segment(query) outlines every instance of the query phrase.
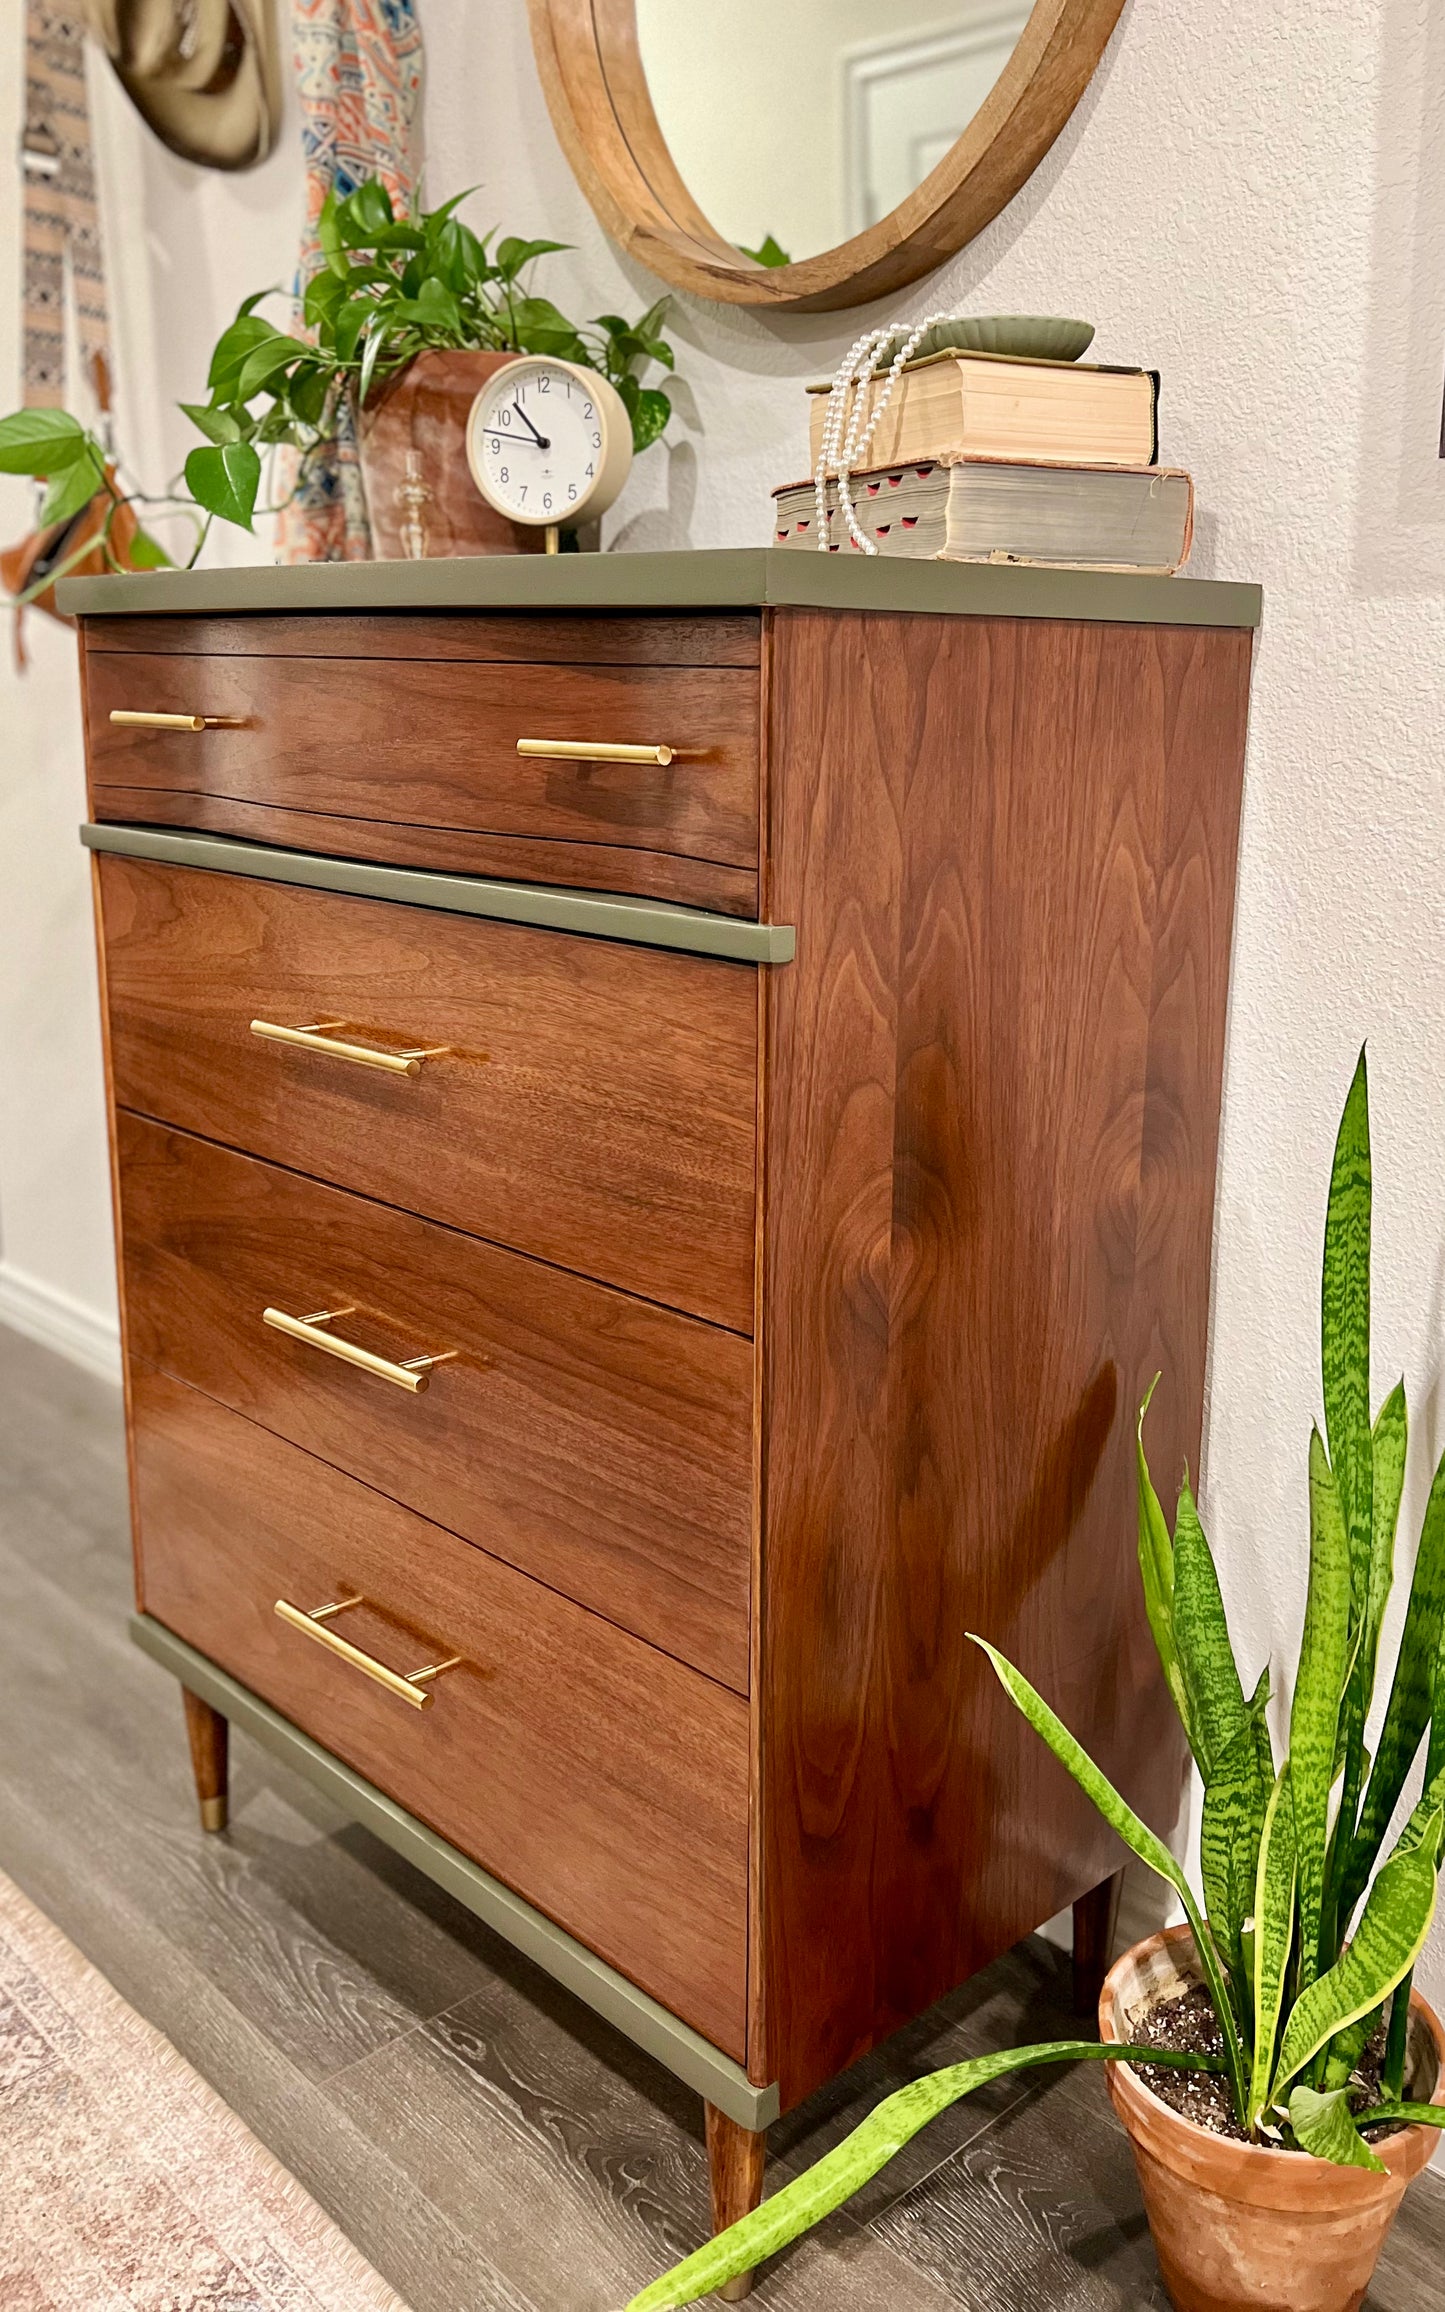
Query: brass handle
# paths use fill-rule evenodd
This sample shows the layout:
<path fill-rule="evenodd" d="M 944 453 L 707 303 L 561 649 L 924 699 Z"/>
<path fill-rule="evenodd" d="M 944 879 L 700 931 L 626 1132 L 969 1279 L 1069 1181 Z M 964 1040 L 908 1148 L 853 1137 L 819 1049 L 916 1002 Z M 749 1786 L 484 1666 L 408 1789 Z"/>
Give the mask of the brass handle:
<path fill-rule="evenodd" d="M 309 1637 L 418 1710 L 430 1706 L 434 1695 L 423 1683 L 460 1664 L 464 1657 L 455 1655 L 406 1674 L 397 1673 L 326 1626 L 328 1618 L 365 1602 L 361 1593 L 306 1611 L 281 1598 L 275 1601 L 274 1612 L 288 1625 Z"/>
<path fill-rule="evenodd" d="M 420 1073 L 421 1065 L 426 1058 L 444 1054 L 450 1047 L 418 1047 L 392 1052 L 365 1046 L 337 1038 L 331 1031 L 347 1024 L 343 1020 L 321 1021 L 302 1027 L 292 1027 L 252 1018 L 249 1031 L 260 1038 L 317 1052 L 377 1070 L 414 1077 Z"/>
<path fill-rule="evenodd" d="M 301 1319 L 276 1308 L 267 1306 L 262 1313 L 265 1325 L 417 1395 L 428 1389 L 430 1368 L 457 1355 L 457 1351 L 447 1351 L 395 1363 L 323 1329 L 339 1318 L 355 1313 L 354 1306 L 318 1311 Z"/>
<path fill-rule="evenodd" d="M 516 752 L 523 757 L 659 765 L 665 767 L 678 760 L 696 759 L 701 750 L 680 749 L 665 744 L 643 745 L 581 740 L 562 740 L 519 738 L 516 743 Z"/>
<path fill-rule="evenodd" d="M 129 727 L 198 732 L 209 728 L 243 728 L 244 720 L 239 717 L 138 710 L 110 710 L 109 719 L 113 725 Z"/>

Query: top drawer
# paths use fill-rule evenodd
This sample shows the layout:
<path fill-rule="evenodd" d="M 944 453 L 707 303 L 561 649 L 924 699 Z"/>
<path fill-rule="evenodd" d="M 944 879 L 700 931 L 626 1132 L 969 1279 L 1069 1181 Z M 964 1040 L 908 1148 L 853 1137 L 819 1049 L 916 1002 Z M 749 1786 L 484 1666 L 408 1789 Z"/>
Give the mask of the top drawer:
<path fill-rule="evenodd" d="M 757 631 L 741 621 L 690 622 L 691 644 L 656 621 L 548 621 L 541 632 L 529 619 L 408 623 L 357 619 L 193 621 L 95 621 L 87 632 L 86 683 L 90 773 L 97 817 L 192 826 L 303 848 L 454 870 L 576 884 L 755 913 L 759 840 Z M 682 648 L 741 656 L 752 634 L 753 664 L 663 662 L 662 652 Z M 195 729 L 115 722 L 114 714 L 213 717 L 217 726 Z M 615 748 L 652 751 L 648 759 L 607 759 Z M 560 755 L 530 755 L 528 742 L 567 749 Z M 657 654 L 619 659 L 596 655 L 610 649 Z"/>

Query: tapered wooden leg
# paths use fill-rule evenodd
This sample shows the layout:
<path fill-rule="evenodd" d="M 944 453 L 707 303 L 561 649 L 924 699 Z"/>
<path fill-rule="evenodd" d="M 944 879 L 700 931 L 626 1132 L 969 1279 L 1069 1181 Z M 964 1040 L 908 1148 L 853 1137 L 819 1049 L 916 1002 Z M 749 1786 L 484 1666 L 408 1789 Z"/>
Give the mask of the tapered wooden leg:
<path fill-rule="evenodd" d="M 710 2103 L 705 2103 L 706 2136 L 710 2170 L 713 2229 L 717 2234 L 754 2209 L 761 2201 L 766 2148 L 766 2132 L 753 2132 L 730 2119 Z M 752 2274 L 748 2272 L 716 2292 L 723 2302 L 741 2302 L 752 2290 Z"/>
<path fill-rule="evenodd" d="M 222 1714 L 187 1689 L 182 1688 L 186 1722 L 203 1830 L 214 1833 L 226 1829 L 228 1809 L 228 1722 Z"/>
<path fill-rule="evenodd" d="M 1122 1869 L 1081 1897 L 1073 1904 L 1073 1991 L 1075 2011 L 1080 2015 L 1095 2012 L 1112 1959 L 1123 1879 Z"/>

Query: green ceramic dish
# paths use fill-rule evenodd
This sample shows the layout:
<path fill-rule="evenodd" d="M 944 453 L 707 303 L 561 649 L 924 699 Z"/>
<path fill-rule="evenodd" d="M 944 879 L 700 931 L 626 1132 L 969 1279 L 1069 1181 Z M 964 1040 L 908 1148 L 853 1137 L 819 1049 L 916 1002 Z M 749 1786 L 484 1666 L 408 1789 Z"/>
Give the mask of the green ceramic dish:
<path fill-rule="evenodd" d="M 1073 361 L 1079 359 L 1094 339 L 1094 325 L 1077 319 L 1045 316 L 1001 315 L 962 317 L 933 325 L 924 335 L 911 358 L 916 360 L 953 349 L 1030 359 Z M 877 355 L 876 367 L 883 370 L 892 362 L 908 333 L 899 331 Z"/>

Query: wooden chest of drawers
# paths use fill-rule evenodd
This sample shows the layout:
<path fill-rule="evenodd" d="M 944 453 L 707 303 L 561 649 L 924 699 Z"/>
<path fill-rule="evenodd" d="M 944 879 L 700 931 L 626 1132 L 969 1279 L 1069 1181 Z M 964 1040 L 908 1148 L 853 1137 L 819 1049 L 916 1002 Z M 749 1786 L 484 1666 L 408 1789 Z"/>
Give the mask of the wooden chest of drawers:
<path fill-rule="evenodd" d="M 766 2123 L 1070 1901 L 1097 1947 L 1119 1854 L 967 1643 L 976 1629 L 1017 1658 L 1146 1815 L 1174 1819 L 1183 1763 L 1136 1596 L 1131 1465 L 1133 1411 L 1156 1368 L 1155 1464 L 1198 1457 L 1215 1153 L 1254 589 L 746 554 L 173 575 L 78 584 L 115 1152 L 142 1641 L 182 1678 L 206 1821 L 223 1821 L 225 1721 L 251 1725 L 705 2093 L 723 2220 L 757 2190 Z"/>

